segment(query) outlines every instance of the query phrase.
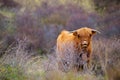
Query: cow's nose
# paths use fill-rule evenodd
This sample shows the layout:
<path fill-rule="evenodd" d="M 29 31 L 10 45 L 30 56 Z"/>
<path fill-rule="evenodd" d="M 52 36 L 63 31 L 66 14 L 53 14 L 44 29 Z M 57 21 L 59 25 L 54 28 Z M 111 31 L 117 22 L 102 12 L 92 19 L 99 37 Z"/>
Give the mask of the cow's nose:
<path fill-rule="evenodd" d="M 83 41 L 82 43 L 83 45 L 87 45 L 89 43 L 87 41 Z"/>
<path fill-rule="evenodd" d="M 87 47 L 88 43 L 87 41 L 83 41 L 82 44 L 83 47 Z"/>

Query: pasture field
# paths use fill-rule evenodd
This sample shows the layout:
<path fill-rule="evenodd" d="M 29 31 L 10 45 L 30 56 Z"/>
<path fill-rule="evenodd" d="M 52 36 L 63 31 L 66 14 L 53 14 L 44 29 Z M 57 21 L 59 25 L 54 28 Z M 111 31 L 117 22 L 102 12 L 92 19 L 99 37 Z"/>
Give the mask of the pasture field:
<path fill-rule="evenodd" d="M 120 80 L 120 16 L 120 1 L 118 0 L 63 0 L 0 0 L 0 80 Z M 56 39 L 63 29 L 64 30 L 72 31 L 80 28 L 82 27 L 88 27 L 100 31 L 100 34 L 95 34 L 95 35 L 92 40 L 92 57 L 91 68 L 89 69 L 82 70 L 78 72 L 75 71 L 70 69 L 68 72 L 64 72 L 58 69 L 57 61 L 56 44 Z M 69 57 L 68 60 L 72 60 Z"/>

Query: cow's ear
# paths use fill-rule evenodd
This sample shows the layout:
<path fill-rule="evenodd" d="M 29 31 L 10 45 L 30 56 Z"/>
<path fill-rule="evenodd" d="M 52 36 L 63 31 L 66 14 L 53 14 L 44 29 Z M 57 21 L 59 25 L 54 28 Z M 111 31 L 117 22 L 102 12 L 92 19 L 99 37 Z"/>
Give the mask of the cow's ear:
<path fill-rule="evenodd" d="M 77 31 L 74 31 L 73 34 L 75 36 L 79 35 L 78 34 Z"/>
<path fill-rule="evenodd" d="M 101 33 L 98 31 L 98 30 L 92 29 L 92 34 L 100 33 L 99 34 Z"/>

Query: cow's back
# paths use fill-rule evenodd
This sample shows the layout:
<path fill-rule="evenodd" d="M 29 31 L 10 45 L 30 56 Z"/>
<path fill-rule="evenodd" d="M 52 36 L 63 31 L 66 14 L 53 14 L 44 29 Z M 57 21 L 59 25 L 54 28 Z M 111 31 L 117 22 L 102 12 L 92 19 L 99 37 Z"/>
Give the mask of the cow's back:
<path fill-rule="evenodd" d="M 64 56 L 64 53 L 69 49 L 72 47 L 73 47 L 73 41 L 74 37 L 73 34 L 68 31 L 64 31 L 66 30 L 62 31 L 60 35 L 58 36 L 57 41 L 57 54 L 58 52 L 59 56 L 63 57 L 61 56 Z"/>

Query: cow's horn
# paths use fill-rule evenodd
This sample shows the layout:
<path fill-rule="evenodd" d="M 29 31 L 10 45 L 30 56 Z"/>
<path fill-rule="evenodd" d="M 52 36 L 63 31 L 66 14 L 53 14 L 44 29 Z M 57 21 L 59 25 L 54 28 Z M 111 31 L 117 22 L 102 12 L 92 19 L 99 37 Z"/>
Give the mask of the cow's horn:
<path fill-rule="evenodd" d="M 97 30 L 93 29 L 92 28 L 92 32 L 96 32 L 100 34 L 101 32 Z"/>

